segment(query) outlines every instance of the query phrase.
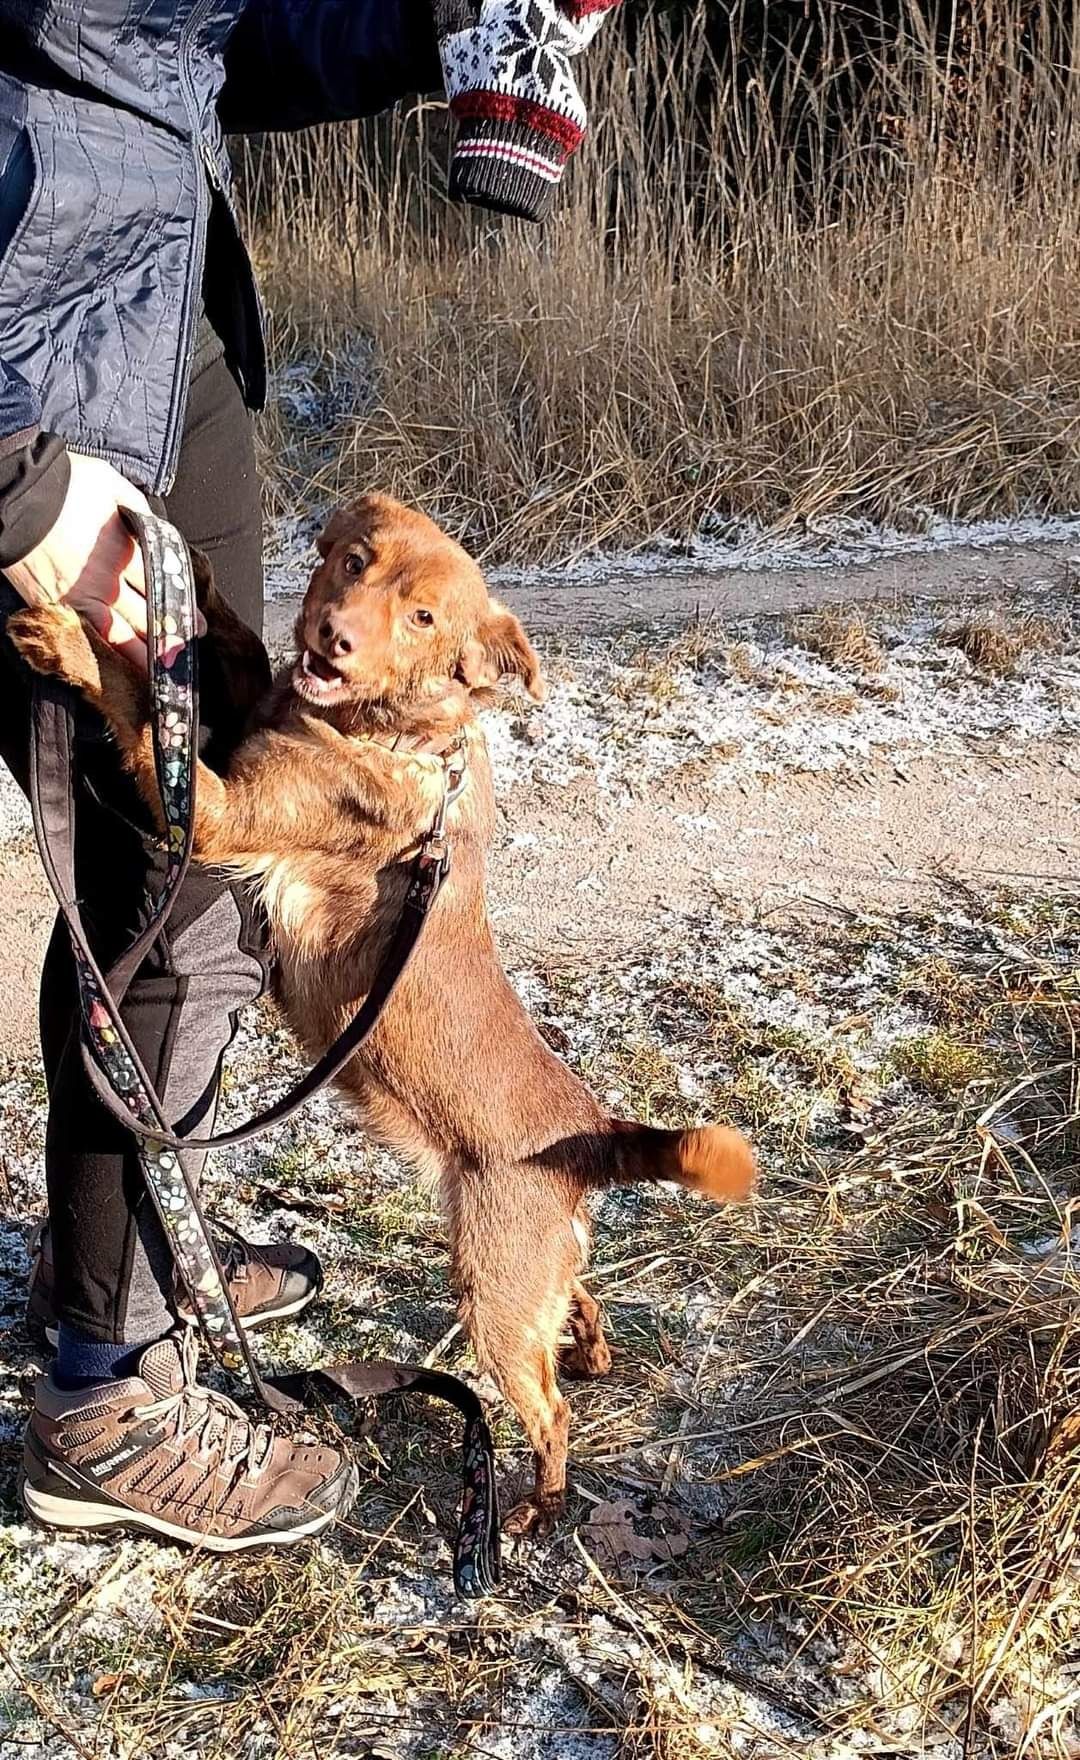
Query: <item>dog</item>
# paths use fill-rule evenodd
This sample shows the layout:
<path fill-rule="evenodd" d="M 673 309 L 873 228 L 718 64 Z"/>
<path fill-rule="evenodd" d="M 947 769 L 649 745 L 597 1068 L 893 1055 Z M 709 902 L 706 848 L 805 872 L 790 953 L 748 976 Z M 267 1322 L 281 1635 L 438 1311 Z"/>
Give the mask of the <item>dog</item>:
<path fill-rule="evenodd" d="M 494 827 L 493 783 L 477 715 L 503 679 L 517 680 L 536 701 L 545 696 L 540 664 L 518 618 L 491 596 L 476 562 L 429 518 L 384 496 L 368 495 L 335 512 L 318 541 L 319 556 L 295 628 L 297 656 L 254 705 L 250 728 L 222 775 L 198 765 L 194 830 L 196 859 L 257 883 L 273 928 L 278 998 L 298 1039 L 312 1059 L 326 1049 L 366 997 L 401 911 L 414 856 L 442 804 L 450 753 L 465 764 L 464 786 L 446 816 L 452 866 L 424 934 L 375 1031 L 337 1079 L 367 1131 L 442 1188 L 460 1316 L 477 1358 L 516 1410 L 534 1449 L 535 1487 L 505 1524 L 513 1534 L 547 1534 L 564 1507 L 569 1415 L 556 1375 L 599 1376 L 611 1367 L 599 1305 L 582 1283 L 590 1234 L 588 1195 L 614 1184 L 673 1181 L 716 1200 L 744 1199 L 756 1178 L 753 1152 L 738 1131 L 719 1126 L 677 1132 L 614 1120 L 540 1036 L 503 972 L 485 907 L 485 862 Z M 144 679 L 68 608 L 20 610 L 7 628 L 30 666 L 70 681 L 105 718 L 148 805 L 159 805 Z M 227 609 L 200 567 L 200 596 L 210 633 L 240 695 L 258 698 L 265 664 L 260 643 Z"/>

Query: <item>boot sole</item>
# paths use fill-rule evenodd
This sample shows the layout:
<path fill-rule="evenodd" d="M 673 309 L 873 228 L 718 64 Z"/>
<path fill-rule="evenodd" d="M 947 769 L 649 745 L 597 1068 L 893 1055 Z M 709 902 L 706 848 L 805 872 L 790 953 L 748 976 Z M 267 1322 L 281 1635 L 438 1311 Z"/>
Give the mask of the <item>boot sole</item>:
<path fill-rule="evenodd" d="M 272 1546 L 286 1546 L 321 1533 L 338 1519 L 340 1511 L 321 1512 L 310 1521 L 280 1532 L 251 1534 L 232 1537 L 205 1535 L 178 1526 L 146 1512 L 74 1499 L 66 1499 L 38 1489 L 25 1480 L 20 1488 L 22 1502 L 28 1514 L 45 1528 L 64 1531 L 118 1529 L 136 1531 L 216 1553 L 226 1553 Z"/>
<path fill-rule="evenodd" d="M 320 1292 L 315 1290 L 290 1304 L 241 1319 L 242 1330 L 249 1332 L 295 1317 L 306 1310 L 316 1299 Z M 34 1343 L 56 1350 L 58 1343 L 58 1328 L 56 1324 L 43 1323 L 36 1317 L 26 1320 L 26 1332 Z M 183 1325 L 196 1326 L 198 1322 L 194 1315 L 181 1312 L 177 1317 Z"/>
<path fill-rule="evenodd" d="M 265 1310 L 241 1319 L 241 1327 L 246 1333 L 299 1315 L 315 1302 L 321 1291 L 316 1289 L 288 1304 Z M 197 1317 L 189 1313 L 182 1312 L 177 1316 L 183 1324 L 190 1326 L 198 1325 Z"/>

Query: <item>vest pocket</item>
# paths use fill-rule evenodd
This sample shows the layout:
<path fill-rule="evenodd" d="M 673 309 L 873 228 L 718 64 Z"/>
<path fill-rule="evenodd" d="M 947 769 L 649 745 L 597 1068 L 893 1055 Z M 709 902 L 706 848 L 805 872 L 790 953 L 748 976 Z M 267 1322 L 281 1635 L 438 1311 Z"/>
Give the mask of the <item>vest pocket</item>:
<path fill-rule="evenodd" d="M 38 170 L 29 132 L 22 123 L 15 123 L 0 115 L 0 274 L 25 226 L 29 223 L 39 190 Z"/>

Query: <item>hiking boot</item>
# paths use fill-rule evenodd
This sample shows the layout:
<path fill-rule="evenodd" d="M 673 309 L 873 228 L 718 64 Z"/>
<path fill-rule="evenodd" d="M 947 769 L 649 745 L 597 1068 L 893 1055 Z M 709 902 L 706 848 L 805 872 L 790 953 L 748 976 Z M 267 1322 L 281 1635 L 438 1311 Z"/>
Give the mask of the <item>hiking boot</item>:
<path fill-rule="evenodd" d="M 233 1235 L 219 1250 L 225 1279 L 241 1324 L 246 1331 L 301 1314 L 317 1296 L 322 1287 L 323 1275 L 319 1259 L 307 1249 L 294 1243 L 253 1244 Z M 54 1275 L 49 1227 L 43 1222 L 29 1242 L 31 1265 L 26 1316 L 27 1331 L 36 1342 L 56 1347 L 57 1323 L 54 1302 Z M 178 1318 L 186 1324 L 197 1323 L 179 1282 L 173 1291 Z"/>
<path fill-rule="evenodd" d="M 25 1434 L 22 1497 L 26 1510 L 39 1522 L 54 1529 L 135 1529 L 219 1552 L 290 1543 L 322 1531 L 351 1508 L 358 1486 L 357 1469 L 333 1449 L 275 1435 L 268 1424 L 252 1422 L 230 1398 L 196 1384 L 197 1337 L 188 1332 L 172 1334 L 144 1349 L 134 1375 L 70 1393 L 57 1388 L 52 1374 L 38 1378 L 34 1412 Z"/>

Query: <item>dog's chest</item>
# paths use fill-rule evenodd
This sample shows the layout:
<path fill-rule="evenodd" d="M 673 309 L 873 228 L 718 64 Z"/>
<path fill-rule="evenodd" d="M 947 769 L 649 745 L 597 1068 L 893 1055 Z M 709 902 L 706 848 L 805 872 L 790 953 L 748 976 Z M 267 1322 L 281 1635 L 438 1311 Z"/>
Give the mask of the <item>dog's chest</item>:
<path fill-rule="evenodd" d="M 278 955 L 306 961 L 334 958 L 361 939 L 370 928 L 378 903 L 377 877 L 358 863 L 349 863 L 347 859 L 318 852 L 308 852 L 270 859 L 260 867 L 259 885 Z"/>

